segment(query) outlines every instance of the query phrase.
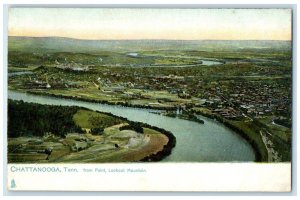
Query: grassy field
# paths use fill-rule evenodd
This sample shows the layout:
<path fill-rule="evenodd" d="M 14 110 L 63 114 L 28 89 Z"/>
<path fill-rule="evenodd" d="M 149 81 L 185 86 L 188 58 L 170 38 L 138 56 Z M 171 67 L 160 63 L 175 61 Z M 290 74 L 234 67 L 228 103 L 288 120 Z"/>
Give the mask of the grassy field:
<path fill-rule="evenodd" d="M 76 114 L 73 117 L 75 124 L 83 128 L 89 129 L 93 128 L 97 128 L 101 127 L 103 128 L 111 126 L 118 124 L 123 123 L 123 120 L 105 114 L 92 111 L 84 110 L 78 110 Z"/>
<path fill-rule="evenodd" d="M 91 163 L 108 162 L 135 162 L 139 161 L 145 157 L 158 152 L 161 151 L 168 142 L 168 139 L 165 135 L 151 129 L 145 128 L 143 134 L 125 130 L 121 131 L 117 129 L 121 126 L 114 127 L 114 126 L 107 129 L 104 135 L 80 134 L 68 134 L 65 139 L 57 138 L 52 138 L 52 142 L 47 142 L 48 138 L 29 137 L 17 138 L 9 138 L 8 143 L 9 152 L 8 155 L 8 162 L 11 163 L 67 163 L 86 163 L 93 162 Z M 47 154 L 43 153 L 44 149 L 52 147 L 53 151 L 47 160 Z M 39 144 L 32 144 L 33 141 L 39 141 Z M 118 147 L 114 146 L 118 143 Z"/>
<path fill-rule="evenodd" d="M 278 137 L 285 142 L 290 142 L 291 140 L 292 135 L 291 130 L 290 128 L 285 127 L 281 125 L 276 125 L 278 124 L 273 123 L 275 116 L 268 116 L 270 117 L 266 117 L 259 119 L 259 121 L 267 126 L 268 131 L 275 135 L 277 137 Z"/>
<path fill-rule="evenodd" d="M 15 163 L 86 163 L 91 162 L 95 163 L 102 162 L 134 162 L 139 161 L 145 157 L 156 153 L 162 151 L 164 147 L 168 142 L 168 137 L 160 132 L 145 127 L 142 134 L 133 130 L 120 130 L 121 127 L 128 125 L 128 121 L 119 118 L 108 114 L 83 109 L 79 109 L 73 116 L 75 124 L 83 129 L 84 133 L 70 132 L 63 137 L 57 136 L 51 133 L 46 133 L 42 136 L 27 136 L 8 138 L 8 163 Z M 102 128 L 103 132 L 91 133 L 92 128 Z M 51 149 L 51 153 L 47 154 L 48 149 Z"/>

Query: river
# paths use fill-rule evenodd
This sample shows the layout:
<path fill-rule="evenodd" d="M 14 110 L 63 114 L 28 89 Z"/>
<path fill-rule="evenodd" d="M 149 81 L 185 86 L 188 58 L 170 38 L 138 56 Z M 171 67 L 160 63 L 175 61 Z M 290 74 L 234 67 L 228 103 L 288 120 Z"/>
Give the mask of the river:
<path fill-rule="evenodd" d="M 176 145 L 172 151 L 171 155 L 165 158 L 162 162 L 230 162 L 228 161 L 246 162 L 255 160 L 255 155 L 251 146 L 240 136 L 222 124 L 211 119 L 201 117 L 205 123 L 201 124 L 194 122 L 177 118 L 173 118 L 157 114 L 152 113 L 153 110 L 112 105 L 108 105 L 81 101 L 51 97 L 41 96 L 8 90 L 8 98 L 15 100 L 22 100 L 26 102 L 31 102 L 52 105 L 77 106 L 85 107 L 89 109 L 105 112 L 109 112 L 117 116 L 121 116 L 133 121 L 137 121 L 149 124 L 172 132 L 176 138 Z"/>
<path fill-rule="evenodd" d="M 212 65 L 216 65 L 225 64 L 219 61 L 207 60 L 202 60 L 201 59 L 202 63 L 201 65 L 212 66 Z"/>
<path fill-rule="evenodd" d="M 33 74 L 33 72 L 31 71 L 21 71 L 19 72 L 12 72 L 8 73 L 8 77 L 17 76 L 27 74 Z"/>

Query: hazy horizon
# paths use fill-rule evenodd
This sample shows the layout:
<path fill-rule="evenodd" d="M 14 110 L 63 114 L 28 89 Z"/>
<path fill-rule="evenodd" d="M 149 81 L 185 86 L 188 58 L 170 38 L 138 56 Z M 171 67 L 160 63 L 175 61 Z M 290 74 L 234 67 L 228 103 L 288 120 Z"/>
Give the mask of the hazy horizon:
<path fill-rule="evenodd" d="M 10 8 L 9 12 L 8 35 L 22 37 L 59 37 L 86 40 L 215 40 L 260 40 L 291 41 L 292 37 L 291 18 L 291 9 L 167 9 L 133 8 Z"/>
<path fill-rule="evenodd" d="M 25 38 L 52 38 L 71 39 L 75 40 L 92 41 L 151 41 L 155 40 L 172 41 L 278 41 L 287 42 L 291 42 L 291 40 L 283 40 L 265 39 L 226 39 L 228 40 L 224 39 L 84 39 L 68 37 L 58 36 L 9 36 L 7 37 Z"/>

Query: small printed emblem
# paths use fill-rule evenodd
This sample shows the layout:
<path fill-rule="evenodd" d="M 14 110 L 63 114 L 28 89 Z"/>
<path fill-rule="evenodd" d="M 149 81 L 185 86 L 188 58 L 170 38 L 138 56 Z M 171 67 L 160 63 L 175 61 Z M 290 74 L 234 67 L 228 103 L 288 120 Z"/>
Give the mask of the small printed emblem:
<path fill-rule="evenodd" d="M 11 188 L 15 188 L 16 186 L 15 180 L 13 178 L 11 181 Z"/>

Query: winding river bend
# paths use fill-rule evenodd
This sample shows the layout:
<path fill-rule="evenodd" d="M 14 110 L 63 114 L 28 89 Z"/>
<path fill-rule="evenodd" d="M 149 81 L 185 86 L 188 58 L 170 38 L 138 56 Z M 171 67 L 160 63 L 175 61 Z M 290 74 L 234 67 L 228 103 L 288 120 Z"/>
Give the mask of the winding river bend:
<path fill-rule="evenodd" d="M 8 90 L 8 98 L 15 100 L 22 100 L 26 102 L 31 102 L 35 103 L 53 105 L 76 106 L 85 107 L 89 109 L 105 112 L 109 112 L 117 116 L 121 116 L 133 121 L 138 121 L 162 128 L 172 132 L 176 138 L 176 145 L 171 155 L 165 158 L 162 162 L 226 162 L 231 161 L 244 162 L 255 161 L 255 155 L 251 146 L 241 137 L 237 134 L 220 123 L 204 117 L 201 117 L 205 123 L 201 124 L 194 122 L 177 118 L 172 118 L 150 112 L 154 110 L 119 106 L 115 105 L 107 105 L 96 103 L 87 102 L 68 99 L 64 99 L 52 97 L 41 96 Z"/>

